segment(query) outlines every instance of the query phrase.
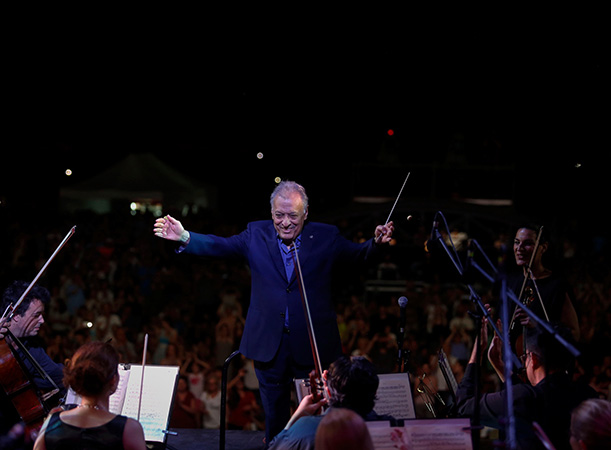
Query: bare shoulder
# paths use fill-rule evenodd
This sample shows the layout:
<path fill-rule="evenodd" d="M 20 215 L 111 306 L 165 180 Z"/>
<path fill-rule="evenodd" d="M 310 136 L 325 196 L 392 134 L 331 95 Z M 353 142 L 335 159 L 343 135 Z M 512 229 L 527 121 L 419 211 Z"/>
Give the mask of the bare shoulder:
<path fill-rule="evenodd" d="M 123 445 L 126 450 L 146 450 L 146 445 L 143 429 L 139 422 L 132 418 L 127 418 L 123 434 Z"/>

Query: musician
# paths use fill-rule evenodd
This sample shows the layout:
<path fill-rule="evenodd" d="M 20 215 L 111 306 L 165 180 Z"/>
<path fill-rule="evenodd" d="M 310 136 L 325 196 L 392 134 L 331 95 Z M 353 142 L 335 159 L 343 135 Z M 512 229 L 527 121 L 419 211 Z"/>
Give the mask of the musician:
<path fill-rule="evenodd" d="M 540 425 L 557 450 L 569 449 L 569 427 L 571 410 L 583 401 L 596 396 L 596 392 L 588 384 L 573 382 L 567 372 L 574 360 L 568 350 L 550 333 L 537 326 L 526 328 L 526 351 L 522 363 L 525 367 L 529 383 L 513 384 L 512 394 L 516 439 L 518 448 L 533 449 L 544 448 L 534 431 L 533 421 Z M 465 417 L 473 417 L 477 406 L 479 410 L 480 425 L 503 429 L 506 423 L 506 390 L 481 394 L 479 401 L 475 398 L 475 378 L 477 367 L 477 347 L 478 337 L 472 351 L 468 366 L 457 390 L 457 410 L 459 415 Z M 490 345 L 489 356 L 490 362 L 504 382 L 504 368 L 501 349 L 502 345 L 500 338 L 495 334 Z M 570 331 L 563 327 L 555 326 L 554 330 L 568 342 L 572 341 Z M 481 342 L 487 343 L 486 319 L 484 319 Z"/>
<path fill-rule="evenodd" d="M 312 394 L 306 395 L 284 429 L 271 441 L 270 450 L 314 450 L 316 435 L 319 426 L 326 416 L 336 409 L 344 408 L 353 411 L 366 421 L 390 421 L 394 426 L 396 421 L 392 416 L 377 414 L 374 409 L 379 380 L 375 366 L 366 358 L 361 356 L 348 357 L 340 356 L 323 374 L 324 389 L 327 395 L 317 402 L 313 402 Z M 320 414 L 321 408 L 328 403 L 329 408 L 325 413 Z"/>
<path fill-rule="evenodd" d="M 48 409 L 55 407 L 66 391 L 62 383 L 63 373 L 63 364 L 56 363 L 48 356 L 40 340 L 37 335 L 44 322 L 44 313 L 45 307 L 50 301 L 50 292 L 42 286 L 35 285 L 26 296 L 15 310 L 11 319 L 5 323 L 6 328 L 0 331 L 0 338 L 8 340 L 18 358 L 22 361 L 28 373 L 41 393 L 52 395 L 48 400 Z M 4 291 L 0 307 L 3 313 L 10 304 L 15 305 L 29 286 L 27 282 L 15 281 Z M 17 413 L 2 389 L 0 391 L 0 415 L 3 426 L 10 426 L 19 420 Z M 22 343 L 27 350 L 27 354 L 20 348 L 15 346 L 7 330 Z M 46 375 L 39 373 L 30 359 L 30 355 L 35 360 Z"/>
<path fill-rule="evenodd" d="M 513 246 L 515 261 L 521 273 L 511 274 L 508 278 L 508 287 L 517 296 L 522 292 L 522 300 L 528 308 L 540 318 L 548 322 L 561 324 L 570 329 L 575 340 L 579 340 L 580 332 L 577 314 L 574 306 L 575 298 L 571 288 L 565 279 L 544 264 L 544 258 L 549 251 L 551 243 L 544 229 L 540 234 L 539 243 L 537 248 L 537 239 L 539 235 L 540 228 L 533 225 L 526 225 L 519 228 L 516 233 Z M 522 327 L 533 327 L 536 323 L 521 308 L 517 308 L 514 320 L 517 324 L 513 328 L 513 339 L 523 331 Z M 523 291 L 522 289 L 525 278 L 528 280 Z M 528 281 L 530 268 L 532 279 Z"/>
<path fill-rule="evenodd" d="M 293 252 L 295 247 L 303 274 L 304 286 L 308 301 L 322 366 L 326 367 L 340 355 L 342 350 L 335 311 L 331 296 L 331 282 L 333 269 L 338 265 L 366 261 L 373 253 L 378 244 L 385 244 L 390 241 L 394 227 L 392 222 L 377 226 L 373 238 L 361 244 L 354 243 L 340 236 L 338 228 L 327 224 L 308 222 L 308 199 L 304 187 L 292 181 L 278 183 L 270 198 L 272 220 L 250 222 L 242 233 L 226 238 L 186 231 L 179 221 L 169 216 L 157 219 L 154 228 L 155 236 L 182 243 L 178 251 L 194 255 L 238 258 L 248 263 L 251 270 L 251 298 L 239 350 L 247 358 L 254 360 L 266 419 L 266 443 L 283 428 L 290 416 L 290 392 L 293 378 L 306 378 L 313 366 L 313 356 Z"/>
<path fill-rule="evenodd" d="M 316 433 L 315 444 L 316 450 L 374 450 L 373 442 L 365 421 L 355 412 L 347 408 L 337 408 L 329 411 L 321 421 Z"/>
<path fill-rule="evenodd" d="M 90 342 L 79 348 L 65 369 L 65 384 L 71 387 L 81 398 L 80 404 L 75 408 L 65 411 L 56 411 L 49 415 L 42 427 L 34 446 L 34 450 L 87 449 L 109 449 L 146 450 L 146 445 L 143 428 L 137 420 L 109 412 L 109 397 L 116 391 L 120 378 L 118 372 L 119 354 L 109 343 L 97 342 Z"/>
<path fill-rule="evenodd" d="M 611 402 L 604 399 L 596 398 L 598 399 L 589 399 L 583 402 L 571 412 L 570 440 L 572 450 L 601 450 L 611 448 Z"/>

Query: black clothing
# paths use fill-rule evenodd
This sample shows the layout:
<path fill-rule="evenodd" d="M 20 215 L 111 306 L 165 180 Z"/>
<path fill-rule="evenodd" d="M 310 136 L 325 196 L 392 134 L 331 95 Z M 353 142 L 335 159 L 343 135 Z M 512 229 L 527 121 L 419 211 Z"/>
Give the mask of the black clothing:
<path fill-rule="evenodd" d="M 590 386 L 572 382 L 566 373 L 555 373 L 549 375 L 535 386 L 526 383 L 514 384 L 513 389 L 513 403 L 517 446 L 522 449 L 537 449 L 543 447 L 533 431 L 532 422 L 536 421 L 543 429 L 554 445 L 557 450 L 570 449 L 569 436 L 570 414 L 573 408 L 586 399 L 596 397 L 596 393 Z M 482 394 L 479 403 L 481 424 L 495 428 L 504 428 L 503 422 L 506 412 L 506 390 Z M 457 393 L 458 416 L 472 417 L 474 413 L 475 403 L 474 395 L 475 391 L 475 364 L 469 364 L 458 388 Z"/>
<path fill-rule="evenodd" d="M 567 294 L 571 302 L 575 307 L 575 296 L 568 282 L 563 278 L 553 273 L 551 276 L 535 280 L 536 287 L 539 291 L 547 313 L 549 317 L 549 322 L 558 324 L 563 323 L 561 314 Z M 546 320 L 545 314 L 538 297 L 533 283 L 530 278 L 526 286 L 532 288 L 532 300 L 526 306 L 541 319 Z M 507 277 L 507 286 L 517 297 L 520 293 L 521 288 L 524 280 L 524 274 L 513 274 Z M 515 305 L 512 301 L 513 306 L 508 309 L 512 312 L 511 317 L 512 317 Z M 518 322 L 515 328 L 522 328 Z"/>
<path fill-rule="evenodd" d="M 81 428 L 67 424 L 62 422 L 58 412 L 52 415 L 50 419 L 44 434 L 45 443 L 47 450 L 71 450 L 75 449 L 86 450 L 123 450 L 123 431 L 128 417 L 119 415 L 115 416 L 112 420 L 101 426 L 89 428 Z"/>

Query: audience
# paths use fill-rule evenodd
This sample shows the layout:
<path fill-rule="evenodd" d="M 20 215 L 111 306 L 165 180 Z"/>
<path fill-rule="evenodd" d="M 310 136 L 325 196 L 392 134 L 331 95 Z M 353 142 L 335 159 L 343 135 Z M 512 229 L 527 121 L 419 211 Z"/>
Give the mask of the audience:
<path fill-rule="evenodd" d="M 84 225 L 78 228 L 78 239 L 71 240 L 45 274 L 45 282 L 52 294 L 49 317 L 39 333 L 58 362 L 71 357 L 79 346 L 87 342 L 108 340 L 120 353 L 122 362 L 137 363 L 141 361 L 145 334 L 150 334 L 147 361 L 181 366 L 194 383 L 192 392 L 200 403 L 197 427 L 218 428 L 219 367 L 237 347 L 248 304 L 249 274 L 241 263 L 212 264 L 207 261 L 186 261 L 173 257 L 173 248 L 147 233 L 155 218 L 145 214 L 126 217 L 115 215 L 97 216 L 84 213 L 69 219 L 66 230 L 76 221 Z M 390 370 L 394 359 L 400 311 L 396 299 L 403 294 L 410 300 L 406 309 L 407 331 L 403 345 L 408 354 L 407 366 L 411 374 L 441 380 L 432 361 L 444 343 L 453 372 L 460 382 L 466 367 L 464 347 L 469 348 L 473 339 L 471 318 L 465 312 L 477 311 L 463 285 L 447 275 L 447 265 L 422 250 L 423 238 L 415 239 L 397 237 L 397 247 L 401 250 L 357 278 L 355 283 L 337 288 L 337 309 L 345 355 L 362 355 L 372 359 L 381 372 Z M 581 331 L 578 347 L 583 355 L 576 361 L 573 377 L 592 386 L 604 399 L 611 399 L 611 285 L 606 248 L 584 238 L 580 241 L 571 240 L 560 265 L 575 291 Z M 46 236 L 7 217 L 6 233 L 0 237 L 1 258 L 0 279 L 5 287 L 11 279 L 26 278 L 40 263 L 41 255 L 50 255 L 56 247 L 56 235 Z M 189 217 L 194 228 L 207 229 L 220 235 L 232 233 L 225 220 L 211 220 L 205 212 Z M 511 242 L 504 230 L 500 229 L 489 246 L 491 255 L 502 260 L 495 252 L 511 252 Z M 392 282 L 397 288 L 391 292 L 369 288 L 369 281 Z M 361 232 L 355 226 L 352 237 L 358 240 Z M 486 365 L 484 377 L 494 372 Z M 483 283 L 482 296 L 490 296 Z M 19 230 L 21 237 L 16 239 L 13 230 Z M 397 284 L 397 279 L 406 281 L 403 287 Z M 247 384 L 243 390 L 256 392 Z M 214 223 L 224 224 L 216 230 Z M 389 266 L 394 274 L 388 277 Z"/>

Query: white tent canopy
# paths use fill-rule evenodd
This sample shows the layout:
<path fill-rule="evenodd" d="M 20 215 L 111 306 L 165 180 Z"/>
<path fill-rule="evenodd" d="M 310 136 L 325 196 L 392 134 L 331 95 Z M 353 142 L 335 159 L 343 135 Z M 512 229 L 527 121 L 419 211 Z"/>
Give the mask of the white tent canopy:
<path fill-rule="evenodd" d="M 102 213 L 109 212 L 113 202 L 119 200 L 152 204 L 162 204 L 164 208 L 173 207 L 181 208 L 185 205 L 193 205 L 203 208 L 209 208 L 215 206 L 216 196 L 214 188 L 201 183 L 167 165 L 154 155 L 149 153 L 136 153 L 127 155 L 124 159 L 100 173 L 89 179 L 68 187 L 61 189 L 60 194 L 61 207 L 66 210 L 75 210 L 84 209 Z"/>

